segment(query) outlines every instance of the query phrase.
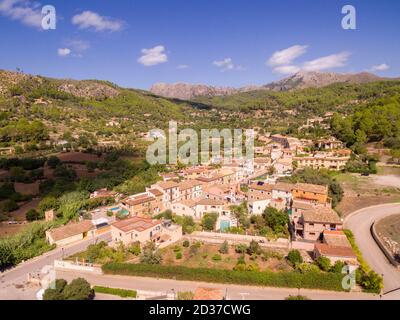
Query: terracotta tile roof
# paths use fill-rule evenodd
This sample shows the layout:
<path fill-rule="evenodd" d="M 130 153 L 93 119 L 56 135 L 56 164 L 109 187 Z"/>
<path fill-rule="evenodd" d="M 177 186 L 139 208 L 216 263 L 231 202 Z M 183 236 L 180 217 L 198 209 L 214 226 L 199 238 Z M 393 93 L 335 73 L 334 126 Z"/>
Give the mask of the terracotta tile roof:
<path fill-rule="evenodd" d="M 178 201 L 172 204 L 172 205 L 177 204 L 181 204 L 189 207 L 193 207 L 195 206 L 197 202 L 194 200 L 190 199 L 186 199 L 184 200 Z"/>
<path fill-rule="evenodd" d="M 308 202 L 298 201 L 294 200 L 292 206 L 292 208 L 297 209 L 307 210 L 311 210 L 315 208 L 316 207 L 312 204 Z"/>
<path fill-rule="evenodd" d="M 273 190 L 285 191 L 286 192 L 291 192 L 294 186 L 294 184 L 286 183 L 282 182 L 278 182 L 273 186 Z"/>
<path fill-rule="evenodd" d="M 324 244 L 325 243 L 331 246 L 347 247 L 351 248 L 351 245 L 348 240 L 345 234 L 340 230 L 336 231 L 326 230 L 323 233 Z"/>
<path fill-rule="evenodd" d="M 145 195 L 132 196 L 125 199 L 121 201 L 121 202 L 130 206 L 133 206 L 148 202 L 155 201 L 155 198 L 151 196 L 145 194 Z"/>
<path fill-rule="evenodd" d="M 163 189 L 167 189 L 176 188 L 178 187 L 178 183 L 173 181 L 161 181 L 163 182 L 158 182 L 157 185 Z"/>
<path fill-rule="evenodd" d="M 249 187 L 248 188 L 253 190 L 266 191 L 271 192 L 273 188 L 273 186 L 269 184 L 263 183 L 265 184 L 252 183 L 254 184 L 249 185 Z"/>
<path fill-rule="evenodd" d="M 179 189 L 181 190 L 185 190 L 196 187 L 196 186 L 200 186 L 202 184 L 199 181 L 195 180 L 186 180 L 179 183 Z"/>
<path fill-rule="evenodd" d="M 147 191 L 153 194 L 153 195 L 157 197 L 158 196 L 162 196 L 163 194 L 160 190 L 156 189 L 150 189 Z"/>
<path fill-rule="evenodd" d="M 331 246 L 327 244 L 323 243 L 315 243 L 315 248 L 321 255 L 326 256 L 331 256 L 347 258 L 352 258 L 356 259 L 357 257 L 352 248 L 339 246 Z"/>
<path fill-rule="evenodd" d="M 80 234 L 87 232 L 95 228 L 94 227 L 94 226 L 90 220 L 83 220 L 83 221 L 76 223 L 71 223 L 61 227 L 50 230 L 49 232 L 51 236 L 54 241 L 58 241 L 64 239 Z"/>
<path fill-rule="evenodd" d="M 294 187 L 292 188 L 294 189 L 302 191 L 316 193 L 328 195 L 328 189 L 327 185 L 318 185 L 303 183 L 296 183 Z"/>
<path fill-rule="evenodd" d="M 205 199 L 205 198 L 200 200 L 195 204 L 200 205 L 224 205 L 224 201 L 217 200 L 211 199 Z"/>
<path fill-rule="evenodd" d="M 194 300 L 223 300 L 223 294 L 221 289 L 211 288 L 204 288 L 200 287 L 195 290 L 193 301 Z"/>
<path fill-rule="evenodd" d="M 131 218 L 119 221 L 112 224 L 112 226 L 124 232 L 129 232 L 133 230 L 140 232 L 154 227 L 162 223 L 158 220 L 153 220 L 149 218 L 145 218 L 136 216 Z"/>
<path fill-rule="evenodd" d="M 310 210 L 306 210 L 303 214 L 304 222 L 319 223 L 325 223 L 342 224 L 341 220 L 335 211 L 328 207 L 321 207 L 319 208 L 315 208 Z"/>

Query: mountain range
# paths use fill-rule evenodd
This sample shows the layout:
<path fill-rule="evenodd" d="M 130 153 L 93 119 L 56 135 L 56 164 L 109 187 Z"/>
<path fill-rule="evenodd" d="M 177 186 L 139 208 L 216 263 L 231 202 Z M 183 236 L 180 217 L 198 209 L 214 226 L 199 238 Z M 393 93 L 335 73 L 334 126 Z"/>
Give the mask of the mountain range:
<path fill-rule="evenodd" d="M 239 88 L 227 87 L 217 87 L 199 84 L 175 83 L 174 84 L 160 83 L 154 84 L 150 89 L 151 92 L 157 95 L 169 98 L 173 98 L 185 100 L 189 100 L 198 97 L 208 97 L 223 96 L 258 90 L 285 91 L 300 89 L 322 87 L 335 83 L 346 83 L 359 84 L 379 81 L 384 80 L 388 80 L 388 78 L 383 78 L 368 72 L 356 73 L 355 74 L 347 73 L 346 74 L 329 72 L 299 72 L 281 80 L 264 85 L 258 86 L 248 86 Z"/>

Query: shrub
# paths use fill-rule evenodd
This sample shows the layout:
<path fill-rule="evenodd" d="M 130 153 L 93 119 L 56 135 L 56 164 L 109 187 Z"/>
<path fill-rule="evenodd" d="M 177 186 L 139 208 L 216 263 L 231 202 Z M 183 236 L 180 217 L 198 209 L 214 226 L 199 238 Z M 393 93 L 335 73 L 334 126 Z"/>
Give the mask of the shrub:
<path fill-rule="evenodd" d="M 291 250 L 288 254 L 287 259 L 292 266 L 294 267 L 299 264 L 303 262 L 303 259 L 299 251 L 297 250 Z"/>
<path fill-rule="evenodd" d="M 183 247 L 188 248 L 190 246 L 190 242 L 188 240 L 184 240 L 183 243 Z"/>
<path fill-rule="evenodd" d="M 182 259 L 182 252 L 177 252 L 176 255 L 176 259 L 178 260 Z"/>
<path fill-rule="evenodd" d="M 301 295 L 294 295 L 296 296 L 291 295 L 287 297 L 286 296 L 285 300 L 311 300 L 311 299 L 305 296 Z"/>
<path fill-rule="evenodd" d="M 329 271 L 331 272 L 338 273 L 342 273 L 343 268 L 345 265 L 345 263 L 341 261 L 336 261 L 334 265 L 333 265 Z"/>
<path fill-rule="evenodd" d="M 3 211 L 7 213 L 17 210 L 19 207 L 15 200 L 9 199 L 5 201 L 2 206 Z"/>
<path fill-rule="evenodd" d="M 218 218 L 218 215 L 215 213 L 207 213 L 203 216 L 202 221 L 202 225 L 204 230 L 211 231 L 215 229 L 215 225 Z"/>
<path fill-rule="evenodd" d="M 107 211 L 107 213 L 106 213 L 108 217 L 111 217 L 115 214 L 111 211 Z"/>
<path fill-rule="evenodd" d="M 137 296 L 137 291 L 133 290 L 122 289 L 116 288 L 112 288 L 100 286 L 94 286 L 93 288 L 95 292 L 107 294 L 114 295 L 124 298 L 136 298 Z"/>
<path fill-rule="evenodd" d="M 316 272 L 316 273 L 320 272 L 320 268 L 317 265 L 313 264 L 305 263 L 301 263 L 296 265 L 296 270 L 302 273 Z"/>
<path fill-rule="evenodd" d="M 244 254 L 247 250 L 247 245 L 243 244 L 240 244 L 236 246 L 235 249 L 236 253 Z"/>
<path fill-rule="evenodd" d="M 326 272 L 330 270 L 331 268 L 331 264 L 330 260 L 326 257 L 321 256 L 319 257 L 318 257 L 316 261 L 315 261 L 317 265 L 321 270 Z"/>
<path fill-rule="evenodd" d="M 260 245 L 254 240 L 252 240 L 249 245 L 247 249 L 247 253 L 250 255 L 256 254 L 254 255 L 256 255 L 260 253 L 261 251 Z"/>
<path fill-rule="evenodd" d="M 194 296 L 194 293 L 190 291 L 186 291 L 188 292 L 178 292 L 177 295 L 177 300 L 193 300 Z"/>
<path fill-rule="evenodd" d="M 213 261 L 218 262 L 222 260 L 222 259 L 221 255 L 217 254 L 214 254 L 212 258 Z"/>
<path fill-rule="evenodd" d="M 114 263 L 109 263 L 102 266 L 103 272 L 107 274 L 155 277 L 169 279 L 174 277 L 178 280 L 185 280 L 203 282 L 225 283 L 232 284 L 263 286 L 317 289 L 341 291 L 345 291 L 342 287 L 342 281 L 343 275 L 334 273 L 301 273 L 294 271 L 287 272 L 287 271 L 276 272 L 268 271 L 259 272 L 255 271 L 251 272 L 245 271 L 234 271 L 222 269 L 200 268 L 192 268 L 181 266 L 148 265 L 144 264 Z"/>
<path fill-rule="evenodd" d="M 224 241 L 221 245 L 219 249 L 219 252 L 222 254 L 228 254 L 229 252 L 229 246 L 227 241 Z"/>
<path fill-rule="evenodd" d="M 65 280 L 61 279 L 56 280 L 55 287 L 54 289 L 50 288 L 45 291 L 43 297 L 44 300 L 90 300 L 94 298 L 94 292 L 91 288 L 90 284 L 86 280 L 82 278 L 78 278 L 73 280 L 68 284 Z"/>
<path fill-rule="evenodd" d="M 140 262 L 146 264 L 160 264 L 162 261 L 162 257 L 159 252 L 156 251 L 155 245 L 153 242 L 149 241 L 143 249 L 143 252 L 141 256 L 140 257 Z"/>
<path fill-rule="evenodd" d="M 259 267 L 258 264 L 254 263 L 252 263 L 246 266 L 246 271 L 259 271 Z"/>
<path fill-rule="evenodd" d="M 27 221 L 34 221 L 39 220 L 44 218 L 44 215 L 33 209 L 31 209 L 26 213 L 26 217 Z"/>
<path fill-rule="evenodd" d="M 141 252 L 140 242 L 137 242 L 133 244 L 129 247 L 128 251 L 132 254 L 136 256 L 139 256 Z"/>

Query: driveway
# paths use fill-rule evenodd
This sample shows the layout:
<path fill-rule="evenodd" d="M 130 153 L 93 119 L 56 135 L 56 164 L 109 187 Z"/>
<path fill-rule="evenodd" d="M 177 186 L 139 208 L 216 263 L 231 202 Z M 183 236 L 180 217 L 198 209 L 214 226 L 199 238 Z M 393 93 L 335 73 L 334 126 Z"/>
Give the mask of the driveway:
<path fill-rule="evenodd" d="M 344 226 L 352 231 L 355 237 L 356 242 L 362 253 L 364 258 L 369 264 L 373 270 L 382 275 L 384 280 L 384 293 L 400 288 L 400 270 L 395 268 L 387 259 L 372 237 L 370 229 L 373 223 L 385 217 L 395 214 L 400 214 L 400 203 L 396 204 L 388 204 L 365 208 L 351 214 L 345 218 Z M 400 290 L 386 295 L 392 298 L 400 299 Z"/>

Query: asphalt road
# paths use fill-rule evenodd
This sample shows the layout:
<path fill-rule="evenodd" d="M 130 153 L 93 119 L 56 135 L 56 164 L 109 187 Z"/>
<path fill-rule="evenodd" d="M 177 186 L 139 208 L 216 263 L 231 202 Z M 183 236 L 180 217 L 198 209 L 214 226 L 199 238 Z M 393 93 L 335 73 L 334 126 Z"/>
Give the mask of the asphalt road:
<path fill-rule="evenodd" d="M 350 293 L 329 291 L 300 289 L 280 288 L 261 287 L 251 286 L 235 285 L 217 284 L 188 281 L 179 281 L 171 279 L 162 279 L 142 277 L 121 276 L 107 275 L 99 275 L 81 272 L 61 271 L 56 271 L 57 278 L 62 278 L 69 281 L 79 277 L 85 278 L 90 284 L 109 287 L 138 290 L 149 291 L 160 293 L 173 293 L 172 289 L 176 292 L 193 291 L 198 287 L 202 287 L 221 288 L 224 294 L 226 293 L 229 300 L 282 300 L 291 295 L 304 295 L 314 300 L 367 300 L 380 299 L 380 296 L 362 293 Z"/>
<path fill-rule="evenodd" d="M 385 217 L 395 214 L 400 214 L 400 203 L 397 204 L 390 204 L 371 207 L 363 209 L 351 214 L 345 219 L 344 226 L 352 231 L 355 237 L 356 242 L 362 253 L 364 258 L 369 264 L 373 270 L 382 275 L 384 280 L 384 293 L 397 289 L 400 289 L 400 270 L 395 268 L 387 259 L 374 240 L 371 234 L 370 229 L 373 223 Z M 394 299 L 400 299 L 400 290 L 387 294 L 387 297 L 390 297 Z"/>
<path fill-rule="evenodd" d="M 101 241 L 107 241 L 111 240 L 111 234 L 109 232 L 97 237 L 84 240 L 69 246 L 61 247 L 51 251 L 41 256 L 32 259 L 20 264 L 12 269 L 0 273 L 0 300 L 5 299 L 32 299 L 32 290 L 39 290 L 36 288 L 31 288 L 26 284 L 27 276 L 30 273 L 40 272 L 43 267 L 47 265 L 52 265 L 54 260 L 61 259 L 64 255 L 65 257 L 85 250 L 88 245 Z"/>
<path fill-rule="evenodd" d="M 270 288 L 248 286 L 224 285 L 164 279 L 99 275 L 71 272 L 57 272 L 57 276 L 70 280 L 79 276 L 85 277 L 93 284 L 132 289 L 151 291 L 167 291 L 172 289 L 176 291 L 193 291 L 197 286 L 218 287 L 227 291 L 229 299 L 282 299 L 290 295 L 298 294 L 298 289 Z M 365 208 L 348 216 L 345 221 L 345 227 L 353 231 L 358 245 L 365 259 L 376 272 L 383 274 L 385 288 L 384 293 L 400 288 L 400 271 L 392 266 L 376 244 L 370 232 L 370 228 L 373 222 L 390 215 L 400 213 L 400 203 Z M 70 246 L 56 249 L 42 256 L 30 260 L 10 270 L 0 274 L 0 299 L 35 299 L 34 295 L 38 288 L 29 287 L 26 283 L 27 273 L 39 272 L 46 265 L 52 264 L 54 260 L 82 251 L 90 244 L 94 243 L 97 239 L 88 239 Z M 356 299 L 379 299 L 379 296 L 360 293 L 344 293 L 301 289 L 300 293 L 314 299 L 343 299 L 347 300 Z M 383 296 L 383 299 L 400 299 L 400 289 Z M 110 233 L 98 237 L 97 241 L 110 240 Z"/>

